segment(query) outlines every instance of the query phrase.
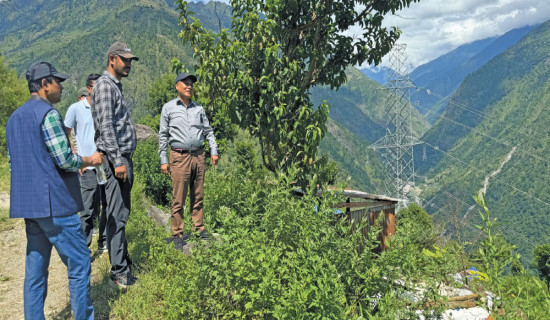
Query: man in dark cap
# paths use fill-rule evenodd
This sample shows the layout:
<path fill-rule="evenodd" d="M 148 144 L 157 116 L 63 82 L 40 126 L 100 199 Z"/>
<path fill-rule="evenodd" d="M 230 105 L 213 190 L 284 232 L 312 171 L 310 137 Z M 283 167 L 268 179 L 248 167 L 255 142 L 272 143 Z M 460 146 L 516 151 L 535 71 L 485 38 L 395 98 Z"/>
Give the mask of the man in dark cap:
<path fill-rule="evenodd" d="M 60 114 L 52 105 L 60 101 L 63 87 L 61 83 L 69 77 L 57 71 L 55 67 L 46 62 L 39 62 L 29 66 L 26 76 L 31 95 L 29 100 L 12 114 L 6 126 L 6 133 L 11 171 L 10 218 L 25 218 L 27 243 L 25 269 L 24 294 L 24 309 L 25 319 L 44 319 L 43 309 L 47 291 L 48 270 L 52 247 L 55 247 L 61 259 L 68 268 L 68 272 L 71 306 L 75 319 L 94 319 L 94 311 L 90 295 L 90 281 L 91 267 L 90 256 L 77 212 L 82 210 L 82 199 L 79 191 L 78 170 L 88 166 L 96 166 L 102 163 L 102 155 L 98 152 L 84 158 L 72 152 L 66 131 Z"/>
<path fill-rule="evenodd" d="M 216 166 L 218 159 L 217 146 L 212 128 L 202 106 L 191 99 L 194 85 L 197 80 L 196 76 L 185 73 L 181 73 L 176 76 L 175 85 L 178 97 L 168 102 L 163 106 L 160 120 L 159 141 L 160 171 L 165 174 L 171 174 L 173 187 L 173 199 L 171 213 L 171 220 L 172 240 L 177 249 L 182 249 L 189 234 L 184 234 L 183 210 L 188 189 L 190 193 L 190 205 L 191 217 L 193 222 L 192 231 L 199 232 L 203 240 L 208 240 L 208 236 L 203 224 L 203 210 L 205 163 L 205 152 L 202 147 L 205 136 L 208 141 L 210 148 L 212 165 Z M 170 164 L 168 164 L 167 153 L 168 144 L 170 148 Z"/>
<path fill-rule="evenodd" d="M 136 279 L 131 271 L 131 260 L 129 256 L 125 228 L 130 215 L 131 191 L 133 180 L 133 170 L 132 155 L 136 147 L 136 135 L 134 125 L 130 117 L 127 103 L 122 92 L 121 78 L 129 76 L 132 60 L 139 60 L 125 43 L 115 41 L 107 51 L 108 62 L 107 69 L 94 85 L 91 96 L 91 104 L 95 130 L 95 142 L 97 149 L 104 153 L 104 165 L 106 177 L 105 191 L 107 202 L 106 222 L 107 244 L 111 265 L 110 276 L 113 284 L 119 287 L 124 288 L 135 283 Z"/>

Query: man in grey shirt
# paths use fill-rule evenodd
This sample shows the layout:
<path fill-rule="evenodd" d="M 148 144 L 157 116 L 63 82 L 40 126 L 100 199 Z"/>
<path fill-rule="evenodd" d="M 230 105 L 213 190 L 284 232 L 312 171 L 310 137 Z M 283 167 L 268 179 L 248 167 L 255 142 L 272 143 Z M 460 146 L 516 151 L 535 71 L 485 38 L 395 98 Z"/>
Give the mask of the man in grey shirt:
<path fill-rule="evenodd" d="M 207 241 L 208 237 L 203 224 L 203 210 L 205 163 L 205 152 L 202 147 L 205 136 L 210 146 L 212 166 L 216 166 L 218 159 L 217 146 L 212 128 L 201 105 L 191 99 L 194 83 L 198 80 L 195 76 L 185 73 L 181 73 L 176 76 L 175 86 L 178 97 L 168 102 L 163 106 L 160 119 L 159 142 L 159 154 L 161 162 L 161 172 L 165 174 L 171 174 L 173 187 L 173 199 L 171 213 L 171 219 L 172 239 L 177 249 L 182 249 L 189 234 L 183 234 L 184 228 L 183 217 L 185 200 L 189 189 L 190 195 L 190 210 L 193 223 L 192 230 L 200 233 L 201 238 Z M 168 163 L 167 152 L 168 145 L 170 149 L 170 163 Z"/>

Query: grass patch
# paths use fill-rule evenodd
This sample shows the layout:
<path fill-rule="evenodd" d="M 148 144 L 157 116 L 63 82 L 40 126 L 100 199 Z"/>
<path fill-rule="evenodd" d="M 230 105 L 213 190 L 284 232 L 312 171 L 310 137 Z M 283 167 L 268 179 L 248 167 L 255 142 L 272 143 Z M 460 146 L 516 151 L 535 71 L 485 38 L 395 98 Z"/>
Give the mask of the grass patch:
<path fill-rule="evenodd" d="M 9 216 L 9 209 L 5 208 L 0 208 L 0 232 L 12 229 L 15 225 L 20 219 L 10 219 Z"/>
<path fill-rule="evenodd" d="M 10 176 L 11 178 L 7 157 L 0 155 L 0 192 L 9 192 L 10 190 Z"/>
<path fill-rule="evenodd" d="M 140 294 L 150 296 L 159 291 L 151 280 L 150 268 L 147 262 L 147 258 L 152 246 L 158 244 L 165 235 L 163 228 L 156 226 L 152 220 L 147 214 L 147 203 L 145 199 L 143 182 L 138 179 L 134 182 L 132 190 L 132 211 L 126 229 L 129 253 L 133 263 L 133 273 L 139 279 L 137 284 L 124 290 L 120 290 L 114 287 L 110 280 L 110 265 L 108 255 L 104 254 L 94 258 L 91 294 L 95 311 L 96 319 L 108 319 L 117 318 L 132 319 L 136 318 L 147 319 L 155 319 L 159 317 L 137 316 L 136 310 L 157 309 L 143 304 Z M 91 249 L 95 251 L 97 247 L 95 241 Z M 162 286 L 162 281 L 154 280 L 157 284 Z M 147 312 L 148 316 L 155 313 Z M 157 300 L 163 297 L 155 296 Z"/>

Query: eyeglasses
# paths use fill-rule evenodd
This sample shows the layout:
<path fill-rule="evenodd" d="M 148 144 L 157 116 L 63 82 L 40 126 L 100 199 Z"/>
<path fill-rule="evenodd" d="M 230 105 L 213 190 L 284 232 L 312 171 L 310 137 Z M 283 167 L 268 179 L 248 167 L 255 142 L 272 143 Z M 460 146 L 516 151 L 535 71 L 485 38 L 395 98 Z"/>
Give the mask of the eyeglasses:
<path fill-rule="evenodd" d="M 184 80 L 186 81 L 180 81 L 188 87 L 194 87 L 194 85 L 193 81 L 189 80 Z"/>

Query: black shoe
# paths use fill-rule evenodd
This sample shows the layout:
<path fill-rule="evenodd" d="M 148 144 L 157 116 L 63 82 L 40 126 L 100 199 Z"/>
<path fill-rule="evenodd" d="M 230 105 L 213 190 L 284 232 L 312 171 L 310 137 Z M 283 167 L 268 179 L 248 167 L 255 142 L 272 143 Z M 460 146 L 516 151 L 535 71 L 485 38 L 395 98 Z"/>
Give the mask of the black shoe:
<path fill-rule="evenodd" d="M 138 279 L 129 272 L 125 273 L 117 274 L 111 274 L 110 278 L 111 278 L 112 283 L 119 288 L 127 288 L 127 287 L 135 284 L 137 280 Z"/>
<path fill-rule="evenodd" d="M 207 241 L 209 240 L 209 237 L 205 229 L 204 229 L 199 233 L 201 234 L 199 234 L 202 240 Z"/>
<path fill-rule="evenodd" d="M 186 244 L 186 240 L 183 240 L 185 239 L 179 237 L 175 237 L 173 241 L 175 246 L 176 250 L 181 251 Z"/>

